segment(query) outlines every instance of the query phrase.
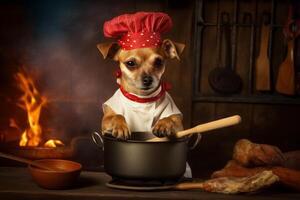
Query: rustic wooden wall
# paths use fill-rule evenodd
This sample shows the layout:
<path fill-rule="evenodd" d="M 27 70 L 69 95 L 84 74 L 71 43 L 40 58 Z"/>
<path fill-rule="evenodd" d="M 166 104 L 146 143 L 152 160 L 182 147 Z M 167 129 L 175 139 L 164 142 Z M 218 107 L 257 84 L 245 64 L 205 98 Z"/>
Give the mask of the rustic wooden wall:
<path fill-rule="evenodd" d="M 195 80 L 199 87 L 192 99 L 192 125 L 202 123 L 219 118 L 226 117 L 235 114 L 240 114 L 243 120 L 241 124 L 237 126 L 216 131 L 207 134 L 203 134 L 203 138 L 200 144 L 195 150 L 191 151 L 190 158 L 191 164 L 196 176 L 208 176 L 212 171 L 223 167 L 228 160 L 231 159 L 233 147 L 236 141 L 242 138 L 247 138 L 255 142 L 273 144 L 278 146 L 284 151 L 294 150 L 300 148 L 300 139 L 297 116 L 300 110 L 300 101 L 299 97 L 289 97 L 278 94 L 274 89 L 274 85 L 280 64 L 284 59 L 286 55 L 286 41 L 282 33 L 282 27 L 285 23 L 288 9 L 288 1 L 256 1 L 244 0 L 242 1 L 237 1 L 237 24 L 242 24 L 243 13 L 247 12 L 252 14 L 254 26 L 244 26 L 236 25 L 236 40 L 231 42 L 236 42 L 236 57 L 234 61 L 236 71 L 243 80 L 243 89 L 241 93 L 227 96 L 223 96 L 213 91 L 209 84 L 208 79 L 209 74 L 213 68 L 217 67 L 217 26 L 208 26 L 203 29 L 203 36 L 202 51 L 198 52 L 201 57 L 199 64 L 196 68 L 200 68 L 200 75 L 199 79 Z M 254 79 L 249 81 L 249 77 L 250 69 L 254 70 L 255 60 L 259 52 L 260 33 L 261 17 L 263 12 L 270 12 L 274 18 L 274 26 L 272 29 L 271 47 L 269 53 L 271 63 L 272 81 L 272 90 L 267 93 L 261 93 L 254 90 Z M 203 17 L 204 21 L 212 24 L 217 24 L 217 15 L 224 11 L 229 12 L 232 18 L 235 12 L 235 1 L 231 0 L 225 0 L 223 1 L 203 1 Z M 254 27 L 254 32 L 253 36 L 254 42 L 253 56 L 251 60 L 250 48 L 252 27 Z M 299 41 L 296 41 L 295 50 L 295 55 L 299 55 Z M 295 57 L 295 62 L 296 72 L 299 68 L 299 58 Z M 272 2 L 274 2 L 274 8 L 272 8 Z M 234 29 L 234 25 L 230 28 Z M 250 77 L 254 78 L 254 74 Z"/>

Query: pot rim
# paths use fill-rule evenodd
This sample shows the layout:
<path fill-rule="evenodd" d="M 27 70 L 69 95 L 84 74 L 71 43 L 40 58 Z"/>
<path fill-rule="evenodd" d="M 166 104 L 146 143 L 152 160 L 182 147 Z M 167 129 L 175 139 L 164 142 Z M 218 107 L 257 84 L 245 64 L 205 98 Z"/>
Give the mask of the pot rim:
<path fill-rule="evenodd" d="M 187 137 L 172 139 L 171 139 L 167 141 L 159 141 L 151 142 L 144 140 L 140 140 L 126 139 L 128 140 L 120 139 L 116 138 L 107 134 L 105 134 L 101 136 L 106 140 L 114 141 L 118 142 L 127 143 L 144 143 L 148 144 L 155 143 L 153 144 L 162 143 L 178 143 L 185 142 L 189 139 Z M 149 132 L 134 132 L 137 133 L 145 133 L 149 134 Z"/>

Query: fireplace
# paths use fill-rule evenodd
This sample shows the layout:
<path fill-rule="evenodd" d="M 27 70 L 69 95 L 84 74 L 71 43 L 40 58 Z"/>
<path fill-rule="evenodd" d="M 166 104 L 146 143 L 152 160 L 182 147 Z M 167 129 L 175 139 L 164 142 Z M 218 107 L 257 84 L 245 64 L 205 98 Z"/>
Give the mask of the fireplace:
<path fill-rule="evenodd" d="M 102 170 L 102 150 L 98 149 L 91 141 L 90 134 L 99 129 L 96 125 L 100 122 L 100 111 L 95 102 L 76 101 L 76 100 L 60 98 L 54 98 L 47 96 L 47 92 L 43 92 L 42 82 L 40 82 L 38 76 L 34 76 L 30 67 L 24 66 L 16 65 L 16 72 L 7 74 L 13 78 L 1 87 L 9 88 L 1 107 L 4 112 L 1 117 L 3 122 L 0 130 L 0 151 L 8 153 L 33 160 L 38 159 L 49 158 L 68 159 L 77 161 L 83 164 L 84 168 L 90 170 Z M 1 165 L 20 165 L 17 163 L 1 159 Z"/>
<path fill-rule="evenodd" d="M 1 101 L 1 109 L 0 146 L 1 151 L 30 159 L 55 158 L 76 160 L 82 163 L 85 169 L 94 170 L 102 170 L 102 151 L 92 144 L 90 137 L 90 132 L 99 130 L 100 115 L 101 111 L 99 106 L 96 101 L 84 101 L 68 98 L 46 96 L 47 90 L 41 86 L 44 84 L 39 75 L 34 76 L 33 69 L 29 66 L 15 64 L 10 67 L 15 67 L 15 71 L 8 70 L 10 66 L 6 66 L 2 69 L 9 81 L 1 85 L 5 93 Z M 8 160 L 0 159 L 0 165 L 4 166 L 11 165 L 19 165 L 19 164 Z M 37 68 L 34 72 L 38 72 Z"/>
<path fill-rule="evenodd" d="M 1 42 L 0 63 L 1 67 L 0 71 L 0 147 L 1 151 L 32 159 L 49 158 L 60 158 L 69 159 L 81 162 L 85 169 L 96 170 L 102 170 L 102 151 L 93 144 L 90 138 L 91 131 L 99 131 L 101 116 L 101 103 L 111 95 L 116 85 L 114 80 L 112 63 L 99 63 L 100 57 L 95 45 L 100 41 L 101 20 L 97 13 L 98 9 L 85 5 L 87 16 L 76 13 L 81 6 L 67 2 L 48 5 L 44 2 L 14 2 L 6 1 L 1 4 L 0 11 L 0 22 L 6 27 L 0 33 Z M 0 158 L 0 166 L 20 165 L 20 164 Z M 64 9 L 70 9 L 71 16 L 64 14 Z M 84 31 L 80 24 L 86 24 Z M 29 141 L 37 136 L 37 141 Z M 51 142 L 50 146 L 45 144 Z"/>

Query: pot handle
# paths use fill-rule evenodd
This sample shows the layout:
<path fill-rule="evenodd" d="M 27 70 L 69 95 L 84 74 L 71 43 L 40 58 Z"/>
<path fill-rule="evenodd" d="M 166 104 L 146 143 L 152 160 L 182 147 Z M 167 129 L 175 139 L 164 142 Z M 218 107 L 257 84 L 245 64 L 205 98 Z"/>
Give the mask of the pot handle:
<path fill-rule="evenodd" d="M 190 150 L 192 150 L 196 148 L 200 141 L 202 137 L 201 133 L 197 133 L 199 134 L 196 134 L 196 138 L 197 137 L 192 144 L 188 144 L 189 151 Z M 192 134 L 190 138 L 188 138 L 187 143 L 189 143 L 189 141 L 193 136 Z"/>
<path fill-rule="evenodd" d="M 95 131 L 95 133 L 94 131 L 91 135 L 93 141 L 98 147 L 102 148 L 103 151 L 104 149 L 104 144 L 103 139 L 101 135 L 100 133 L 99 135 L 99 133 Z"/>

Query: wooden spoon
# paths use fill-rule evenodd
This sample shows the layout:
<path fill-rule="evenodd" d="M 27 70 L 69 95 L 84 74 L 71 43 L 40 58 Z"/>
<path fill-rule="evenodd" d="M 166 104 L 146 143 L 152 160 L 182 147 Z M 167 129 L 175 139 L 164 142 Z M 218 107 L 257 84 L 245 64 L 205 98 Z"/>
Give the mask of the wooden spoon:
<path fill-rule="evenodd" d="M 6 158 L 12 160 L 13 160 L 31 165 L 37 167 L 41 169 L 53 171 L 57 171 L 59 170 L 55 168 L 55 169 L 43 164 L 37 163 L 31 160 L 15 156 L 10 154 L 5 154 L 7 153 L 0 152 L 0 157 Z"/>
<path fill-rule="evenodd" d="M 238 124 L 241 122 L 241 118 L 239 115 L 235 115 L 233 116 L 217 120 L 203 124 L 201 124 L 192 128 L 185 130 L 177 132 L 175 135 L 176 138 L 181 138 L 185 136 L 206 132 L 208 131 L 226 127 Z M 152 138 L 145 141 L 150 142 L 170 141 L 169 140 L 169 138 L 165 137 L 161 138 L 155 137 L 156 138 Z"/>
<path fill-rule="evenodd" d="M 276 86 L 276 90 L 280 93 L 288 95 L 294 95 L 295 93 L 295 81 L 294 62 L 294 39 L 290 39 L 288 42 L 288 50 L 287 55 L 285 59 L 281 65 L 280 65 L 277 79 Z"/>
<path fill-rule="evenodd" d="M 261 31 L 260 52 L 257 58 L 256 63 L 256 70 L 255 68 L 256 74 L 256 90 L 261 91 L 269 91 L 270 89 L 270 63 L 268 55 L 268 51 L 269 37 L 271 29 L 272 28 L 268 25 L 263 25 Z"/>

